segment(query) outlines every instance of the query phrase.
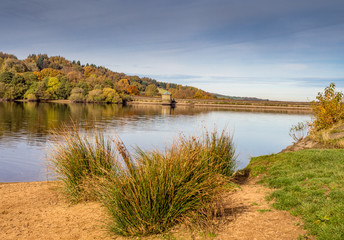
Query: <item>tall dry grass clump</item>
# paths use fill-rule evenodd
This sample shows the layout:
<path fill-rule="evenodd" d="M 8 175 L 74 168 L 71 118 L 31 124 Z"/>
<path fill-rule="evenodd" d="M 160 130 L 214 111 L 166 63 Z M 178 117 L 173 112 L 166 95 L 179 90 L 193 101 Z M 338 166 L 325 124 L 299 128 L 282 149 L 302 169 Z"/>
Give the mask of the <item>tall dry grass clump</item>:
<path fill-rule="evenodd" d="M 96 135 L 95 140 L 91 142 L 87 136 L 82 137 L 78 131 L 62 133 L 63 141 L 59 142 L 51 154 L 51 164 L 54 171 L 64 183 L 65 189 L 73 202 L 77 201 L 85 197 L 85 193 L 89 193 L 88 186 L 92 186 L 92 191 L 107 210 L 108 214 L 107 226 L 110 231 L 117 235 L 130 236 L 136 236 L 161 233 L 180 223 L 189 223 L 196 222 L 200 224 L 207 223 L 209 216 L 214 213 L 214 204 L 218 200 L 235 168 L 236 157 L 231 137 L 224 131 L 219 135 L 215 132 L 207 132 L 201 137 L 186 137 L 181 135 L 172 145 L 169 149 L 164 152 L 156 150 L 150 152 L 137 149 L 134 155 L 130 154 L 120 139 L 107 140 L 100 134 Z"/>
<path fill-rule="evenodd" d="M 96 134 L 94 139 L 90 141 L 87 135 L 82 136 L 76 128 L 75 126 L 72 131 L 67 131 L 59 130 L 54 134 L 59 138 L 56 144 L 50 152 L 49 163 L 50 168 L 56 175 L 58 180 L 62 180 L 67 197 L 73 202 L 93 198 L 91 191 L 89 191 L 94 179 L 104 176 L 105 172 L 109 171 L 114 167 L 115 153 L 112 142 L 111 140 L 106 140 L 102 134 Z"/>
<path fill-rule="evenodd" d="M 108 227 L 114 234 L 128 236 L 161 233 L 182 222 L 190 222 L 205 223 L 214 203 L 224 190 L 224 186 L 235 166 L 235 155 L 231 138 L 224 132 L 219 136 L 215 133 L 207 133 L 201 138 L 188 138 L 181 136 L 165 154 L 159 151 L 144 152 L 138 148 L 134 161 L 120 141 L 115 142 L 120 151 L 124 165 L 117 164 L 115 170 L 107 173 L 108 178 L 104 178 L 98 189 L 100 199 L 108 211 L 109 215 Z"/>

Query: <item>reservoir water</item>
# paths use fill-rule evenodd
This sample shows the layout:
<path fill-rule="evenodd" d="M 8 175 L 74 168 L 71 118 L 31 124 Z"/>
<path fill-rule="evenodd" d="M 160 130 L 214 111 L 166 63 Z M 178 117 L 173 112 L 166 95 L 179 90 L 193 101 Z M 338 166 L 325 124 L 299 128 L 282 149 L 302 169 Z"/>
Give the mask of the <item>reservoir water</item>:
<path fill-rule="evenodd" d="M 309 114 L 304 114 L 253 112 L 246 112 L 211 108 L 178 106 L 174 109 L 164 106 L 131 105 L 129 106 L 90 104 L 31 103 L 30 103 L 0 102 L 0 182 L 37 181 L 47 180 L 46 167 L 46 160 L 48 151 L 54 144 L 55 139 L 52 132 L 64 126 L 70 127 L 75 123 L 82 132 L 88 132 L 91 136 L 96 131 L 102 131 L 108 138 L 117 134 L 132 152 L 136 146 L 146 150 L 158 149 L 162 150 L 170 145 L 179 134 L 200 136 L 203 129 L 222 131 L 224 128 L 232 134 L 238 156 L 238 169 L 243 168 L 249 163 L 250 157 L 255 156 L 277 153 L 292 143 L 292 139 L 289 135 L 289 130 L 293 124 L 303 121 L 309 121 L 311 117 Z"/>

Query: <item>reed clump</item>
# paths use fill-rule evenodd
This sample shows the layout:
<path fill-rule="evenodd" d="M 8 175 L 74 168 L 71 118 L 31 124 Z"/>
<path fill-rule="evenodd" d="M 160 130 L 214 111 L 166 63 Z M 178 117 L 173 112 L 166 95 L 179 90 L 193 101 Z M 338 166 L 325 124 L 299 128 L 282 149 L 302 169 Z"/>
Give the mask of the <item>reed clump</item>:
<path fill-rule="evenodd" d="M 106 140 L 102 134 L 96 134 L 92 142 L 89 140 L 87 135 L 82 136 L 76 128 L 75 126 L 71 131 L 56 131 L 55 136 L 58 136 L 58 141 L 51 151 L 49 159 L 49 167 L 56 175 L 58 180 L 62 180 L 64 187 L 64 191 L 71 202 L 77 202 L 82 200 L 95 199 L 91 189 L 94 180 L 104 176 L 105 172 L 109 171 L 113 168 L 116 155 L 111 139 Z"/>
<path fill-rule="evenodd" d="M 113 141 L 114 147 L 110 147 L 110 143 L 104 140 L 101 145 L 93 144 L 95 148 L 100 147 L 100 151 L 105 151 L 105 166 L 98 164 L 91 165 L 99 169 L 91 174 L 98 177 L 92 179 L 94 191 L 97 195 L 97 199 L 102 203 L 108 213 L 107 228 L 116 235 L 129 236 L 140 236 L 165 232 L 180 223 L 189 223 L 206 224 L 210 215 L 214 213 L 214 203 L 218 202 L 235 167 L 236 157 L 231 137 L 224 131 L 219 136 L 215 131 L 211 133 L 207 132 L 200 138 L 180 136 L 170 148 L 163 152 L 158 150 L 146 151 L 137 148 L 134 154 L 130 154 L 121 140 L 117 138 Z M 82 146 L 80 150 L 73 145 L 73 151 L 67 151 L 68 158 L 59 156 L 66 155 L 61 147 L 54 161 L 56 166 L 61 166 L 57 162 L 67 160 L 72 160 L 89 155 L 77 151 L 84 151 L 84 145 L 89 146 L 85 138 L 78 138 L 76 143 Z M 68 174 L 62 178 L 68 187 L 75 184 L 74 188 L 78 189 L 77 184 L 82 182 L 69 178 L 69 172 L 64 168 L 75 164 L 62 164 L 63 168 L 57 174 Z M 83 177 L 85 170 L 81 169 L 76 169 Z M 70 152 L 76 156 L 69 157 Z M 96 158 L 86 158 L 90 160 L 96 160 Z M 97 151 L 93 148 L 92 152 Z"/>

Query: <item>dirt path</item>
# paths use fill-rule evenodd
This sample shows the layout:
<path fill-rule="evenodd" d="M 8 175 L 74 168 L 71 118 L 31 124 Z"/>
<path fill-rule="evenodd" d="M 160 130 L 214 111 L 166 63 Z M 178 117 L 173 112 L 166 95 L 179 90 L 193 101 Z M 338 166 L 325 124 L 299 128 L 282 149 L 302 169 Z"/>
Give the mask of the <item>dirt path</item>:
<path fill-rule="evenodd" d="M 241 188 L 227 196 L 225 210 L 231 217 L 229 217 L 230 220 L 217 235 L 216 239 L 255 240 L 262 240 L 279 239 L 281 240 L 298 239 L 298 236 L 306 234 L 306 231 L 302 229 L 300 220 L 296 217 L 291 216 L 288 212 L 275 210 L 268 203 L 264 198 L 273 191 L 255 183 L 258 179 L 253 179 L 240 186 Z"/>
<path fill-rule="evenodd" d="M 0 239 L 6 240 L 13 239 L 24 240 L 62 239 L 66 240 L 77 239 L 111 239 L 101 227 L 104 214 L 98 203 L 85 203 L 69 206 L 63 196 L 56 191 L 57 183 L 37 182 L 33 183 L 24 183 L 0 184 Z M 286 212 L 273 210 L 267 203 L 265 199 L 266 194 L 271 191 L 256 184 L 254 179 L 241 186 L 241 188 L 225 197 L 225 215 L 227 220 L 221 227 L 218 233 L 216 234 L 215 239 L 243 239 L 248 240 L 275 239 L 296 239 L 301 234 L 306 234 L 299 225 L 300 221 Z"/>

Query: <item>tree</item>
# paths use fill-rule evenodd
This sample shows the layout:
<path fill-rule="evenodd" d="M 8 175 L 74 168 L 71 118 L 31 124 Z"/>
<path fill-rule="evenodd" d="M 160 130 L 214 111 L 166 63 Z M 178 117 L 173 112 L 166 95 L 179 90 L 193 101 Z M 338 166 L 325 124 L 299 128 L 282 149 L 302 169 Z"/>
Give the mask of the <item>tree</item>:
<path fill-rule="evenodd" d="M 84 94 L 87 94 L 89 92 L 89 88 L 86 82 L 84 81 L 79 82 L 77 85 L 76 83 L 76 87 L 81 88 L 84 90 Z"/>
<path fill-rule="evenodd" d="M 5 71 L 10 71 L 14 73 L 22 73 L 27 71 L 28 69 L 24 63 L 23 61 L 11 58 L 9 58 L 5 60 L 2 66 L 2 69 Z"/>
<path fill-rule="evenodd" d="M 37 75 L 36 75 L 31 72 L 26 72 L 22 74 L 22 75 L 24 79 L 26 84 L 29 85 L 29 86 L 38 81 Z"/>
<path fill-rule="evenodd" d="M 103 91 L 103 97 L 105 102 L 110 103 L 121 103 L 122 101 L 121 97 L 120 96 L 114 89 L 108 88 L 104 88 Z"/>
<path fill-rule="evenodd" d="M 12 79 L 11 83 L 9 84 L 11 91 L 11 98 L 9 99 L 23 99 L 24 93 L 27 91 L 28 87 L 25 82 L 24 78 L 21 75 L 17 74 L 16 73 Z"/>
<path fill-rule="evenodd" d="M 129 86 L 129 82 L 128 79 L 121 79 L 121 81 L 120 79 L 116 85 L 116 90 L 121 93 L 126 93 L 126 89 L 127 90 Z"/>
<path fill-rule="evenodd" d="M 46 68 L 41 71 L 39 72 L 34 72 L 37 76 L 38 80 L 42 80 L 46 77 L 56 77 L 62 75 L 61 71 L 54 69 L 50 68 Z"/>
<path fill-rule="evenodd" d="M 83 102 L 85 99 L 85 90 L 81 88 L 77 87 L 76 87 L 72 89 L 71 94 L 69 98 L 72 102 Z"/>
<path fill-rule="evenodd" d="M 48 77 L 47 87 L 47 91 L 49 92 L 51 98 L 53 99 L 57 99 L 58 97 L 58 91 L 60 87 L 61 84 L 58 78 L 56 77 Z"/>
<path fill-rule="evenodd" d="M 316 129 L 328 128 L 335 123 L 344 118 L 343 92 L 336 92 L 334 83 L 332 83 L 327 87 L 325 88 L 324 93 L 319 92 L 317 98 L 316 96 L 317 101 L 312 101 L 312 111 L 313 109 L 315 119 L 312 126 Z"/>
<path fill-rule="evenodd" d="M 145 95 L 147 96 L 152 96 L 150 97 L 155 96 L 159 93 L 159 92 L 157 88 L 154 84 L 151 84 L 147 86 L 145 90 Z"/>
<path fill-rule="evenodd" d="M 104 97 L 103 92 L 101 89 L 95 89 L 91 91 L 90 91 L 87 97 L 87 102 L 100 102 L 104 101 Z"/>
<path fill-rule="evenodd" d="M 56 94 L 57 94 L 58 99 L 67 99 L 70 95 L 72 88 L 71 84 L 69 83 L 65 77 L 63 77 L 62 79 L 61 77 L 60 83 L 61 83 L 58 89 Z"/>
<path fill-rule="evenodd" d="M 5 83 L 1 82 L 0 83 L 0 99 L 4 98 L 4 97 L 6 90 L 7 85 Z"/>
<path fill-rule="evenodd" d="M 6 84 L 9 84 L 11 82 L 14 75 L 13 73 L 6 71 L 0 74 L 0 82 L 2 82 Z"/>
<path fill-rule="evenodd" d="M 136 86 L 135 85 L 131 85 L 127 88 L 126 92 L 131 95 L 139 95 L 140 93 Z"/>

